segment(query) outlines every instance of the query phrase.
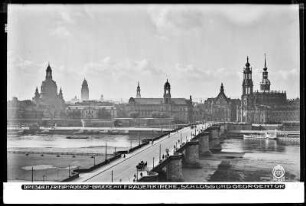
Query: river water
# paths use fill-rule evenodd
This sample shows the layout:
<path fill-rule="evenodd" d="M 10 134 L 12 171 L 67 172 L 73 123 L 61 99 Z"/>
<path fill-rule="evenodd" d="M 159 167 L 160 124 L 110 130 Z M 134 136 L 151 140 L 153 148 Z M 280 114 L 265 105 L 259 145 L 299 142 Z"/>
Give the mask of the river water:
<path fill-rule="evenodd" d="M 285 181 L 300 181 L 300 146 L 291 142 L 283 142 L 281 143 L 275 140 L 257 139 L 233 139 L 225 139 L 222 145 L 222 150 L 220 155 L 216 154 L 206 158 L 200 158 L 200 162 L 202 166 L 202 169 L 183 169 L 185 181 L 194 182 L 210 181 L 213 182 L 250 182 L 273 181 L 273 176 L 272 171 L 275 166 L 280 165 L 285 169 Z M 222 156 L 222 152 L 245 153 L 241 158 L 235 158 L 226 156 Z M 225 168 L 219 167 L 222 162 L 229 166 Z"/>
<path fill-rule="evenodd" d="M 267 140 L 263 139 L 251 140 L 246 140 L 234 138 L 232 139 L 225 139 L 222 145 L 222 152 L 241 152 L 245 154 L 240 158 L 231 158 L 224 156 L 213 155 L 207 158 L 200 158 L 201 169 L 193 169 L 183 168 L 183 175 L 186 182 L 228 181 L 226 182 L 237 181 L 251 182 L 258 181 L 271 181 L 273 177 L 272 170 L 276 165 L 281 165 L 285 170 L 285 177 L 286 181 L 299 181 L 300 175 L 300 146 L 295 144 L 280 143 L 275 140 Z M 151 138 L 151 136 L 111 135 L 91 135 L 86 139 L 67 139 L 65 135 L 34 135 L 8 136 L 7 141 L 7 147 L 8 151 L 25 151 L 48 152 L 56 152 L 99 153 L 104 154 L 107 143 L 107 152 L 110 156 L 114 151 L 126 150 L 139 144 L 143 138 Z M 25 180 L 29 181 L 31 175 L 28 169 L 34 165 L 42 171 L 44 167 L 48 172 L 48 179 L 52 179 L 52 169 L 61 167 L 65 173 L 69 166 L 75 167 L 84 166 L 92 166 L 92 159 L 79 156 L 75 158 L 61 156 L 57 158 L 53 155 L 46 156 L 34 155 L 15 154 L 8 152 L 8 179 L 13 180 Z M 225 169 L 219 168 L 222 162 L 231 165 Z M 97 161 L 103 161 L 103 155 Z M 46 173 L 40 173 L 41 178 Z M 56 181 L 55 176 L 53 180 Z"/>

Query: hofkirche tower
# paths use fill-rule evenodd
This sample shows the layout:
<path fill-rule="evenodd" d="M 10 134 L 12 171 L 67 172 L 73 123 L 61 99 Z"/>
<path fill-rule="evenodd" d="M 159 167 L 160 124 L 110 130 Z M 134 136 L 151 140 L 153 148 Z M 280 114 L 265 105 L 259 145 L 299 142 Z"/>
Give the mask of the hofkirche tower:
<path fill-rule="evenodd" d="M 247 61 L 243 70 L 243 79 L 242 86 L 241 109 L 242 107 L 241 115 L 242 115 L 241 119 L 244 121 L 248 121 L 248 119 L 253 118 L 249 116 L 251 113 L 247 112 L 252 110 L 254 98 L 253 93 L 253 87 L 252 72 L 252 68 L 249 62 L 249 59 L 247 55 Z"/>

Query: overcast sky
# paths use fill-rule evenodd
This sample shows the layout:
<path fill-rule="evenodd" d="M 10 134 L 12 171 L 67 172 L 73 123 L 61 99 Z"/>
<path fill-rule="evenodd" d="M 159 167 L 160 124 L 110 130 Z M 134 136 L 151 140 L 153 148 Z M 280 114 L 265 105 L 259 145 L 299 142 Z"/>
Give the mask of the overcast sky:
<path fill-rule="evenodd" d="M 41 83 L 45 78 L 45 71 L 49 61 L 53 72 L 53 79 L 57 82 L 58 89 L 62 88 L 65 100 L 70 100 L 75 96 L 80 97 L 81 84 L 85 77 L 88 82 L 90 93 L 90 99 L 98 99 L 102 93 L 106 99 L 126 100 L 130 97 L 136 95 L 137 82 L 140 82 L 142 97 L 163 97 L 163 85 L 168 77 L 171 87 L 172 97 L 181 97 L 188 98 L 191 94 L 195 100 L 217 96 L 222 81 L 227 96 L 233 98 L 241 98 L 242 72 L 247 56 L 253 69 L 254 90 L 258 90 L 264 64 L 264 53 L 267 53 L 267 63 L 272 90 L 287 90 L 287 98 L 294 98 L 299 96 L 299 30 L 298 5 L 152 5 L 9 5 L 8 14 L 8 100 L 15 96 L 19 99 L 32 99 L 36 87 L 40 89 Z"/>

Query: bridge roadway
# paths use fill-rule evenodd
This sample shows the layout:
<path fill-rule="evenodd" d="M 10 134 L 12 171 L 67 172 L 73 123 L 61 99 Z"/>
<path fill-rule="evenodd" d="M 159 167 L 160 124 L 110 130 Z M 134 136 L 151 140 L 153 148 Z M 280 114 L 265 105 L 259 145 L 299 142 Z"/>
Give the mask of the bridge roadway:
<path fill-rule="evenodd" d="M 148 168 L 153 168 L 153 158 L 154 160 L 154 166 L 157 166 L 161 155 L 166 154 L 167 147 L 172 155 L 174 148 L 178 141 L 183 142 L 189 141 L 193 136 L 196 130 L 196 134 L 202 129 L 206 129 L 210 124 L 206 123 L 204 124 L 198 124 L 196 128 L 185 127 L 180 130 L 173 132 L 158 140 L 156 140 L 152 145 L 151 143 L 129 154 L 127 154 L 125 158 L 121 158 L 110 163 L 102 167 L 91 172 L 85 173 L 80 173 L 80 177 L 72 181 L 75 182 L 132 182 L 137 172 L 136 166 L 139 162 L 143 161 L 147 163 Z"/>

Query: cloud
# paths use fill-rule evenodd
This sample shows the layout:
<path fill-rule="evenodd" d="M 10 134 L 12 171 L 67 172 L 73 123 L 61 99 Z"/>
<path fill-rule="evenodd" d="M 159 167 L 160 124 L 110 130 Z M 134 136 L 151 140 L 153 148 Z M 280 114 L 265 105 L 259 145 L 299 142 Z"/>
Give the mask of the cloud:
<path fill-rule="evenodd" d="M 155 26 L 157 35 L 163 39 L 168 39 L 172 36 L 176 36 L 184 34 L 189 34 L 195 31 L 204 31 L 211 28 L 212 29 L 221 19 L 225 19 L 236 25 L 252 25 L 262 18 L 265 14 L 269 13 L 269 8 L 263 8 L 262 6 L 250 5 L 205 5 L 199 6 L 187 5 L 171 5 L 155 6 L 155 5 L 149 7 L 147 11 L 151 21 L 154 26 Z"/>
<path fill-rule="evenodd" d="M 249 25 L 255 23 L 262 18 L 265 14 L 269 12 L 269 9 L 265 8 L 261 6 L 251 5 L 228 5 L 226 6 L 221 6 L 216 8 L 215 12 L 218 12 L 218 14 L 223 15 L 225 18 L 233 23 L 241 25 Z"/>
<path fill-rule="evenodd" d="M 60 26 L 58 27 L 54 30 L 51 32 L 51 36 L 52 35 L 60 37 L 67 37 L 71 36 L 71 34 L 69 30 L 65 27 L 64 26 Z"/>
<path fill-rule="evenodd" d="M 201 12 L 193 7 L 179 6 L 172 7 L 174 6 L 153 6 L 149 7 L 147 11 L 151 21 L 154 26 L 155 26 L 157 34 L 163 39 L 167 39 L 166 36 L 185 34 L 195 30 L 203 27 L 203 16 Z"/>
<path fill-rule="evenodd" d="M 57 37 L 64 38 L 71 36 L 70 28 L 76 24 L 77 24 L 78 20 L 78 18 L 82 18 L 82 13 L 78 10 L 80 9 L 73 9 L 73 7 L 68 7 L 60 6 L 54 14 L 55 15 L 54 22 L 53 26 L 51 26 L 50 34 Z"/>
<path fill-rule="evenodd" d="M 83 75 L 97 75 L 102 73 L 105 74 L 113 76 L 111 77 L 117 79 L 123 77 L 127 78 L 128 77 L 132 77 L 144 75 L 157 75 L 162 73 L 162 71 L 156 68 L 154 64 L 149 60 L 148 59 L 136 60 L 128 59 L 128 58 L 120 61 L 112 59 L 111 57 L 106 57 L 96 62 L 90 62 L 86 63 L 82 72 Z"/>
<path fill-rule="evenodd" d="M 298 79 L 299 79 L 299 73 L 298 69 L 294 68 L 293 69 L 287 70 L 278 70 L 276 74 L 274 74 L 277 78 L 277 76 L 280 77 L 285 80 L 293 78 Z"/>

